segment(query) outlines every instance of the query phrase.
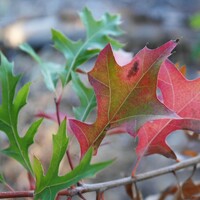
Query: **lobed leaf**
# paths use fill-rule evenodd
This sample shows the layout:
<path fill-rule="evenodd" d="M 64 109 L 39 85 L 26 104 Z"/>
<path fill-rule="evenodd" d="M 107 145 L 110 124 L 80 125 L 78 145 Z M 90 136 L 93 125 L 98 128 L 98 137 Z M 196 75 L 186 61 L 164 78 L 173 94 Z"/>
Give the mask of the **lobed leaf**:
<path fill-rule="evenodd" d="M 83 63 L 95 56 L 100 52 L 100 50 L 104 48 L 107 43 L 112 43 L 113 47 L 118 48 L 122 46 L 118 41 L 113 38 L 122 34 L 122 32 L 119 26 L 120 22 L 120 18 L 118 15 L 114 15 L 106 14 L 98 21 L 94 19 L 91 12 L 86 8 L 80 13 L 81 19 L 86 29 L 86 37 L 85 41 L 80 40 L 76 41 L 71 40 L 58 31 L 52 29 L 52 38 L 54 42 L 55 47 L 64 55 L 67 60 L 66 66 L 66 70 L 62 77 L 62 81 L 64 85 L 71 80 L 71 72 L 76 70 L 75 69 Z"/>
<path fill-rule="evenodd" d="M 2 102 L 0 108 L 0 130 L 4 132 L 7 136 L 9 140 L 9 144 L 8 148 L 0 151 L 15 159 L 23 165 L 26 169 L 32 173 L 32 169 L 29 158 L 28 149 L 33 142 L 33 139 L 42 120 L 38 120 L 31 125 L 24 137 L 20 137 L 20 135 L 17 130 L 19 113 L 22 108 L 26 104 L 27 98 L 29 91 L 30 83 L 26 84 L 16 92 L 16 86 L 20 79 L 20 75 L 16 76 L 13 73 L 13 64 L 9 63 L 7 59 L 1 54 L 0 77 L 2 97 Z"/>
<path fill-rule="evenodd" d="M 139 141 L 136 150 L 138 156 L 138 163 L 143 156 L 157 153 L 162 155 L 166 157 L 176 159 L 176 155 L 175 154 L 165 141 L 167 136 L 176 130 L 189 130 L 197 132 L 195 133 L 200 133 L 200 78 L 193 80 L 187 80 L 177 68 L 170 61 L 166 61 L 162 66 L 159 74 L 158 81 L 158 85 L 162 93 L 162 98 L 165 105 L 176 113 L 181 118 L 177 119 L 170 118 L 168 119 L 161 119 L 155 120 L 148 122 L 139 130 L 138 135 Z M 138 164 L 137 163 L 136 168 Z"/>
<path fill-rule="evenodd" d="M 36 187 L 34 197 L 35 200 L 40 199 L 47 199 L 51 200 L 55 199 L 56 195 L 60 190 L 65 189 L 75 184 L 82 179 L 88 177 L 95 175 L 98 172 L 113 162 L 109 161 L 101 163 L 94 164 L 90 164 L 92 156 L 92 149 L 89 150 L 81 161 L 79 165 L 70 172 L 62 176 L 58 176 L 60 162 L 65 154 L 68 144 L 69 140 L 66 135 L 66 119 L 61 124 L 57 134 L 53 136 L 53 153 L 49 168 L 45 175 L 44 174 L 42 166 L 39 160 L 35 157 L 33 167 L 36 178 Z"/>
<path fill-rule="evenodd" d="M 133 135 L 143 123 L 152 119 L 165 118 L 173 113 L 170 110 L 158 100 L 156 96 L 157 76 L 161 65 L 171 53 L 171 52 L 176 45 L 176 41 L 170 41 L 157 49 L 151 50 L 146 47 L 137 54 L 130 63 L 122 67 L 118 65 L 115 59 L 110 45 L 106 46 L 99 56 L 93 69 L 89 73 L 89 80 L 95 91 L 98 107 L 97 120 L 92 124 L 87 124 L 73 119 L 69 119 L 69 123 L 72 130 L 78 139 L 81 149 L 81 155 L 83 156 L 88 149 L 92 146 L 97 149 L 105 135 L 108 129 L 124 124 L 127 132 Z"/>

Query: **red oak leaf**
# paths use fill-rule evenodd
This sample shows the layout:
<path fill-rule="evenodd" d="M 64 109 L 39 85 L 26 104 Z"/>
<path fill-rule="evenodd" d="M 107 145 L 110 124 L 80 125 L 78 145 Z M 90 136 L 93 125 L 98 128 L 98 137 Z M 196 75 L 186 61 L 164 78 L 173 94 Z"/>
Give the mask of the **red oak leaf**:
<path fill-rule="evenodd" d="M 163 100 L 165 105 L 169 108 L 176 112 L 179 116 L 186 118 L 186 117 L 200 119 L 200 78 L 193 80 L 187 80 L 177 69 L 170 61 L 166 61 L 162 67 L 159 73 L 158 86 L 162 92 Z"/>
<path fill-rule="evenodd" d="M 89 80 L 95 91 L 98 109 L 96 121 L 92 124 L 87 124 L 73 119 L 69 119 L 69 123 L 72 130 L 76 136 L 80 144 L 81 150 L 81 156 L 83 156 L 89 147 L 93 146 L 96 151 L 110 126 L 111 127 L 115 127 L 121 124 L 125 123 L 130 135 L 137 131 L 140 126 L 149 120 L 165 118 L 173 113 L 157 99 L 156 94 L 157 77 L 161 64 L 165 61 L 177 44 L 177 41 L 170 41 L 156 49 L 151 50 L 146 47 L 139 52 L 132 60 L 130 63 L 122 67 L 118 65 L 115 59 L 110 45 L 107 45 L 101 52 L 93 69 L 89 73 Z"/>
<path fill-rule="evenodd" d="M 159 73 L 158 84 L 162 94 L 162 98 L 165 105 L 176 113 L 182 118 L 178 119 L 161 119 L 155 120 L 148 122 L 139 130 L 137 135 L 139 140 L 136 152 L 138 156 L 138 160 L 135 167 L 135 171 L 141 158 L 145 155 L 155 154 L 156 153 L 161 154 L 169 158 L 177 159 L 174 153 L 165 141 L 167 136 L 174 131 L 182 129 L 187 130 L 191 130 L 196 132 L 200 132 L 200 78 L 192 81 L 186 79 L 178 69 L 171 62 L 167 60 L 162 66 Z"/>

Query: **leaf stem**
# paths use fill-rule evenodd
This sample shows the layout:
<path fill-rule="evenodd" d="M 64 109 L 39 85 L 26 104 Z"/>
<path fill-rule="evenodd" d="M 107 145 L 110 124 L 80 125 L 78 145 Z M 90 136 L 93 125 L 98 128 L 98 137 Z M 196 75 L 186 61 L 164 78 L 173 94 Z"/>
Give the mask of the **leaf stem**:
<path fill-rule="evenodd" d="M 4 183 L 5 187 L 7 187 L 10 191 L 14 192 L 15 191 L 14 188 L 11 187 L 8 183 Z"/>
<path fill-rule="evenodd" d="M 60 109 L 61 95 L 57 100 L 55 97 L 54 102 L 55 100 L 56 111 L 57 121 L 60 126 L 61 121 L 60 120 Z M 72 171 L 74 168 L 74 167 L 71 157 L 69 150 L 68 148 L 66 151 L 66 154 L 68 159 L 69 165 Z M 82 194 L 78 194 L 81 199 L 85 200 L 85 199 Z M 59 199 L 60 195 L 58 194 L 56 198 Z"/>
<path fill-rule="evenodd" d="M 149 179 L 166 174 L 172 173 L 173 171 L 177 171 L 192 166 L 197 165 L 200 161 L 200 155 L 196 157 L 188 159 L 172 165 L 158 169 L 148 172 L 143 173 L 136 175 L 133 177 L 127 177 L 115 180 L 100 183 L 90 184 L 85 184 L 81 186 L 71 188 L 59 192 L 58 195 L 63 196 L 71 196 L 71 197 L 79 194 L 80 193 L 84 193 L 98 191 L 105 191 L 109 189 L 117 187 L 136 182 L 143 181 Z M 0 199 L 7 198 L 28 197 L 33 197 L 34 193 L 34 191 L 30 190 L 32 191 L 25 191 L 5 192 L 0 192 Z M 199 167 L 200 167 L 200 166 L 196 166 Z"/>
<path fill-rule="evenodd" d="M 56 114 L 58 125 L 60 126 L 61 121 L 60 120 L 60 107 L 61 97 L 57 98 L 59 99 L 54 98 L 54 100 L 56 108 Z"/>
<path fill-rule="evenodd" d="M 56 106 L 56 110 L 57 122 L 60 127 L 61 120 L 60 119 L 60 109 L 61 97 L 61 95 L 58 99 L 54 98 L 55 106 Z M 66 153 L 68 160 L 71 170 L 75 169 L 74 168 L 70 154 L 69 150 L 67 149 Z"/>
<path fill-rule="evenodd" d="M 66 152 L 66 153 L 68 160 L 71 170 L 75 169 L 74 168 L 74 167 L 71 157 L 69 150 L 68 148 Z"/>
<path fill-rule="evenodd" d="M 35 189 L 35 181 L 31 173 L 29 172 L 27 173 L 29 184 L 29 189 L 31 190 Z"/>

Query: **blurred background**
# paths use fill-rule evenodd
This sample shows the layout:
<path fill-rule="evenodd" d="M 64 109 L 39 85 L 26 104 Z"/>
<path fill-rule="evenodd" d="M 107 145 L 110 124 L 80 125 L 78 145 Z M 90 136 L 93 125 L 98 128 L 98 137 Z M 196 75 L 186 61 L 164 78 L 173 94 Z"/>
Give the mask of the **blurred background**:
<path fill-rule="evenodd" d="M 34 114 L 38 111 L 54 111 L 54 106 L 53 101 L 54 95 L 47 91 L 39 76 L 35 63 L 30 57 L 23 53 L 18 49 L 18 45 L 24 42 L 28 42 L 37 52 L 43 59 L 50 60 L 63 64 L 65 63 L 64 57 L 52 47 L 51 36 L 51 29 L 53 28 L 62 32 L 72 39 L 77 40 L 85 37 L 85 31 L 78 14 L 84 7 L 88 7 L 97 19 L 101 17 L 105 12 L 121 15 L 122 22 L 121 27 L 125 34 L 119 39 L 125 44 L 124 49 L 129 52 L 135 54 L 146 45 L 150 48 L 154 48 L 170 40 L 179 38 L 180 42 L 175 53 L 171 56 L 171 60 L 180 65 L 186 65 L 187 69 L 187 78 L 193 79 L 199 76 L 200 64 L 200 1 L 192 0 L 145 0 L 103 0 L 99 1 L 89 0 L 80 1 L 72 0 L 53 0 L 49 1 L 41 0 L 0 0 L 0 50 L 7 56 L 9 60 L 15 62 L 15 70 L 17 73 L 24 72 L 24 77 L 21 82 L 33 81 L 35 83 L 32 87 L 28 106 L 21 115 L 20 122 L 22 131 L 28 126 Z M 96 159 L 104 159 L 116 157 L 117 151 L 117 160 L 114 171 L 110 168 L 98 176 L 98 181 L 109 180 L 115 178 L 123 177 L 130 174 L 133 165 L 134 151 L 134 145 L 129 136 L 120 136 L 120 142 L 118 136 L 113 136 L 112 143 L 105 148 Z M 0 154 L 0 170 L 5 172 L 8 182 L 12 182 L 13 186 L 17 189 L 26 189 L 27 185 L 27 179 L 20 165 L 15 166 L 15 161 L 9 160 Z M 139 187 L 147 200 L 159 199 L 156 197 L 149 197 L 165 189 L 169 184 L 177 182 L 173 176 L 169 175 L 139 183 Z M 52 139 L 48 129 L 55 133 L 57 127 L 50 122 L 46 122 L 41 132 L 41 136 L 37 138 L 38 147 L 34 147 L 32 151 L 41 157 L 44 152 L 39 150 L 45 147 L 45 151 L 51 152 L 51 146 L 47 147 L 43 141 L 47 142 Z M 146 171 L 170 164 L 175 162 L 159 156 L 149 156 L 141 166 L 140 172 Z M 179 153 L 184 143 L 187 147 L 188 143 L 187 138 L 182 134 L 177 134 L 168 138 L 170 145 Z M 117 188 L 106 193 L 106 199 L 130 199 L 123 188 Z M 66 96 L 63 100 L 62 106 L 64 110 L 71 112 L 70 109 L 75 99 L 69 98 L 70 89 L 66 89 Z M 7 145 L 5 136 L 0 133 L 0 149 Z M 43 162 L 48 162 L 48 158 L 42 158 Z M 94 197 L 89 194 L 88 199 L 94 199 Z M 0 191 L 6 190 L 0 185 Z M 196 146 L 200 146 L 197 142 Z"/>

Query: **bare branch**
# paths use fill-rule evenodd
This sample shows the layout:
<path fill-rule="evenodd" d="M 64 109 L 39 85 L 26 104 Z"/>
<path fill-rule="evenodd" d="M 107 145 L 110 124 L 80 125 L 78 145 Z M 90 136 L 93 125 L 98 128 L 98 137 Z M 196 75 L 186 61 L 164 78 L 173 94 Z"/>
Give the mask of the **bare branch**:
<path fill-rule="evenodd" d="M 188 159 L 172 165 L 155 170 L 148 172 L 136 175 L 134 176 L 136 177 L 128 177 L 120 179 L 104 182 L 101 183 L 87 184 L 82 185 L 75 188 L 71 188 L 66 190 L 60 191 L 58 195 L 65 196 L 74 196 L 83 193 L 98 191 L 103 191 L 116 187 L 122 186 L 127 184 L 141 181 L 149 179 L 176 171 L 192 166 L 197 165 L 200 161 L 200 155 L 196 157 Z M 25 197 L 33 197 L 34 193 L 34 191 L 18 191 L 20 192 L 14 191 L 16 192 L 0 192 L 0 199 L 4 198 Z"/>

